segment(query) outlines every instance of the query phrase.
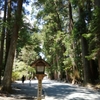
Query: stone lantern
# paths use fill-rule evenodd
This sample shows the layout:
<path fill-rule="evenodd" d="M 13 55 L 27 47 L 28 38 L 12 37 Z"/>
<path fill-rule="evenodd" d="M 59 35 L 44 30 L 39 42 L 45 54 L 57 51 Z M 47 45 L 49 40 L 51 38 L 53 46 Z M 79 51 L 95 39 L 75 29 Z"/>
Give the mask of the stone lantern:
<path fill-rule="evenodd" d="M 40 58 L 34 61 L 31 65 L 31 66 L 35 68 L 36 72 L 36 76 L 38 80 L 38 89 L 37 96 L 37 100 L 41 100 L 42 99 L 41 94 L 42 96 L 42 81 L 45 76 L 46 76 L 45 71 L 45 67 L 49 67 L 50 65 L 44 60 L 40 57 Z"/>

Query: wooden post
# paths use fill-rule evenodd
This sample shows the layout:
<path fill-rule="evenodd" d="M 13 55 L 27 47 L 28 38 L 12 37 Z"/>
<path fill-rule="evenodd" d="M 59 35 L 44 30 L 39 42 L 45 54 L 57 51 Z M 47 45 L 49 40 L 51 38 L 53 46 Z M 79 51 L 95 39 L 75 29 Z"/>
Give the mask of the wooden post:
<path fill-rule="evenodd" d="M 37 100 L 41 100 L 42 98 L 42 82 L 43 78 L 47 75 L 45 74 L 37 74 L 36 76 L 38 80 L 38 87 L 37 96 Z"/>
<path fill-rule="evenodd" d="M 41 100 L 42 92 L 42 80 L 38 80 L 38 89 L 37 96 L 37 100 Z"/>

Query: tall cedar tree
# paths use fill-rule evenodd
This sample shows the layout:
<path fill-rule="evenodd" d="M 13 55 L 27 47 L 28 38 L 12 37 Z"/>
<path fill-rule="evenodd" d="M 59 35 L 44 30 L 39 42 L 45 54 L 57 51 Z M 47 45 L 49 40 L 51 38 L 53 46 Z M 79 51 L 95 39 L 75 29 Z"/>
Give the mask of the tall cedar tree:
<path fill-rule="evenodd" d="M 1 40 L 0 53 L 0 85 L 1 83 L 1 77 L 3 65 L 3 56 L 4 44 L 5 31 L 5 26 L 3 25 L 2 31 Z M 5 0 L 4 12 L 3 23 L 7 22 L 6 21 L 6 16 L 7 4 L 7 0 Z"/>
<path fill-rule="evenodd" d="M 6 50 L 5 55 L 5 63 L 4 64 L 6 64 L 9 50 L 10 45 L 11 35 L 12 31 L 11 30 L 11 26 L 9 26 L 8 30 L 7 28 L 6 37 L 6 48 L 5 52 Z M 11 0 L 8 0 L 8 5 L 7 18 L 7 22 L 9 25 L 13 25 L 11 23 Z M 4 65 L 4 66 L 5 66 L 6 65 Z"/>
<path fill-rule="evenodd" d="M 89 60 L 88 62 L 87 58 L 84 57 L 88 55 L 88 46 L 87 41 L 82 35 L 84 33 L 86 33 L 86 29 L 85 16 L 84 11 L 82 7 L 79 7 L 80 15 L 80 20 L 82 24 L 81 26 L 83 30 L 80 32 L 83 32 L 79 34 L 81 34 L 81 40 L 82 52 L 83 68 L 84 70 L 84 81 L 85 83 L 89 83 L 91 81 L 90 78 L 90 73 Z"/>
<path fill-rule="evenodd" d="M 99 19 L 100 15 L 100 0 L 94 0 L 95 8 L 95 10 L 97 10 L 95 18 L 96 17 L 95 19 L 96 25 L 95 27 L 95 23 L 94 26 L 95 28 L 96 26 L 96 31 L 95 29 L 94 34 L 96 34 L 96 37 L 98 41 L 97 40 L 97 45 L 96 45 L 99 49 L 98 50 L 98 54 L 97 52 L 98 56 L 97 54 L 98 58 L 99 72 L 99 78 L 100 76 L 100 23 L 99 25 L 100 21 Z"/>
<path fill-rule="evenodd" d="M 11 41 L 8 55 L 5 69 L 4 77 L 3 81 L 3 85 L 2 90 L 5 91 L 10 92 L 11 88 L 11 81 L 12 73 L 12 69 L 14 58 L 15 51 L 18 37 L 18 33 L 21 26 L 21 22 L 20 24 L 21 19 L 22 15 L 21 17 L 22 13 L 21 15 L 22 9 L 23 0 L 18 0 L 17 13 L 14 25 L 13 33 L 11 37 Z"/>

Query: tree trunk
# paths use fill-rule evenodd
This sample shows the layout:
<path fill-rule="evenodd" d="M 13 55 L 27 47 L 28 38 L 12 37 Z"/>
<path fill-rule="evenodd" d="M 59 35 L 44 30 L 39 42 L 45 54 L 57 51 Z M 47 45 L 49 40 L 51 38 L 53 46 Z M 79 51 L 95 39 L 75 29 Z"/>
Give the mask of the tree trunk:
<path fill-rule="evenodd" d="M 3 65 L 3 56 L 4 44 L 5 31 L 5 26 L 3 26 L 2 30 L 1 41 L 0 54 L 0 85 L 1 83 L 1 76 Z M 3 21 L 5 24 L 6 20 L 6 16 L 7 4 L 7 0 L 5 0 L 4 15 Z"/>
<path fill-rule="evenodd" d="M 99 51 L 98 51 L 98 66 L 99 66 L 98 70 L 99 70 L 99 79 L 100 79 L 100 49 L 99 49 Z M 100 9 L 100 0 L 94 0 L 95 8 L 96 9 L 97 6 Z M 98 42 L 99 48 L 100 48 L 100 29 L 98 29 L 99 31 L 98 33 L 96 33 L 97 34 L 97 39 L 99 40 Z M 100 16 L 99 16 L 100 14 L 97 17 L 99 18 Z M 100 13 L 100 12 L 99 13 Z M 99 23 L 99 22 L 98 22 Z"/>
<path fill-rule="evenodd" d="M 90 77 L 90 72 L 89 61 L 84 57 L 87 56 L 88 50 L 87 51 L 88 48 L 86 39 L 82 36 L 81 36 L 82 50 L 82 55 L 83 63 L 84 77 L 84 82 L 86 83 L 90 83 L 91 82 Z"/>
<path fill-rule="evenodd" d="M 20 24 L 21 18 L 21 14 L 22 8 L 23 0 L 18 0 L 18 3 L 17 14 L 15 22 L 14 27 L 13 33 L 11 39 L 10 47 L 9 51 L 6 65 L 5 70 L 3 82 L 3 86 L 2 90 L 10 92 L 11 86 L 11 81 L 12 73 L 12 69 L 14 58 L 15 51 L 18 37 L 18 33 L 21 26 L 21 22 Z"/>
<path fill-rule="evenodd" d="M 98 65 L 96 60 L 90 60 L 90 65 L 91 75 L 91 79 L 92 83 L 95 83 L 99 78 Z"/>
<path fill-rule="evenodd" d="M 5 57 L 5 62 L 4 65 L 5 63 L 4 67 L 6 64 L 8 55 L 10 46 L 11 34 L 11 32 L 12 34 L 11 29 L 8 28 L 6 34 L 6 48 L 5 52 L 6 50 Z M 7 21 L 9 24 L 13 24 L 11 22 L 11 0 L 8 0 L 8 12 L 7 16 L 8 15 Z"/>
<path fill-rule="evenodd" d="M 82 7 L 80 5 L 79 10 L 79 15 L 81 20 L 80 20 L 82 24 L 81 23 L 81 27 L 80 31 L 81 29 L 80 35 L 81 33 L 81 39 L 82 53 L 82 59 L 83 63 L 84 77 L 84 83 L 86 84 L 91 82 L 90 75 L 90 69 L 89 62 L 86 58 L 86 57 L 88 54 L 88 45 L 87 41 L 82 35 L 82 34 L 87 32 L 86 28 L 85 17 L 84 11 Z"/>
<path fill-rule="evenodd" d="M 99 52 L 97 58 L 98 56 L 98 68 L 97 66 L 98 72 L 98 78 L 100 82 L 100 51 L 97 52 Z"/>
<path fill-rule="evenodd" d="M 68 1 L 69 3 L 69 31 L 70 35 L 72 35 L 73 25 L 73 19 L 72 12 L 72 8 L 70 0 Z M 75 74 L 76 67 L 76 63 L 74 59 L 75 57 L 75 53 L 71 53 L 70 55 L 72 59 L 73 65 L 72 66 L 73 74 L 74 78 L 73 76 L 72 83 L 73 84 L 75 84 L 75 78 L 74 74 Z M 72 50 L 75 51 L 75 42 L 73 38 L 71 45 Z"/>
<path fill-rule="evenodd" d="M 73 20 L 72 13 L 72 9 L 70 1 L 69 2 L 69 32 L 71 32 L 73 28 Z"/>

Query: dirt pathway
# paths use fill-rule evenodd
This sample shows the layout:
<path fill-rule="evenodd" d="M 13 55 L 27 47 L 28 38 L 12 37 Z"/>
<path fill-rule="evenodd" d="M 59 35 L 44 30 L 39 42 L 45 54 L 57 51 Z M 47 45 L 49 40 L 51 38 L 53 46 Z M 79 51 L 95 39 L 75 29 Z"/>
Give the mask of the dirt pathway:
<path fill-rule="evenodd" d="M 0 100 L 35 100 L 35 99 L 37 95 L 37 84 L 36 83 L 32 83 L 30 86 L 28 82 L 27 82 L 23 84 L 21 83 L 12 83 L 12 86 L 13 90 L 12 94 L 6 94 L 8 93 L 4 94 L 0 93 Z"/>

